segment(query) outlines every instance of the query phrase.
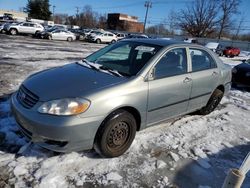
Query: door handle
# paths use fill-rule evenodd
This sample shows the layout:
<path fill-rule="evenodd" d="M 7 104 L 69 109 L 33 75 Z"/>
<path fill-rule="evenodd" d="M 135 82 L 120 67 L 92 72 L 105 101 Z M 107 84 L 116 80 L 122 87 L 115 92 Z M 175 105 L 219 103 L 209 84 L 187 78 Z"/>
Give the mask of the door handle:
<path fill-rule="evenodd" d="M 191 78 L 187 77 L 182 81 L 185 83 L 191 82 L 193 80 Z"/>

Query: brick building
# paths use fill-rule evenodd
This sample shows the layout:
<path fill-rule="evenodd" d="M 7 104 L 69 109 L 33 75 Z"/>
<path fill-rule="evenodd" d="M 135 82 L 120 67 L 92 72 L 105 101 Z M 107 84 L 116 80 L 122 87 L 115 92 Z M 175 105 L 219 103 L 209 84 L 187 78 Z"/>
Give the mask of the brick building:
<path fill-rule="evenodd" d="M 142 33 L 143 31 L 143 24 L 139 22 L 138 21 L 138 17 L 134 16 L 130 16 L 125 14 L 117 13 L 110 13 L 109 15 L 108 13 L 108 18 L 107 22 L 108 26 L 108 29 L 114 30 L 118 30 L 132 32 L 137 32 Z"/>

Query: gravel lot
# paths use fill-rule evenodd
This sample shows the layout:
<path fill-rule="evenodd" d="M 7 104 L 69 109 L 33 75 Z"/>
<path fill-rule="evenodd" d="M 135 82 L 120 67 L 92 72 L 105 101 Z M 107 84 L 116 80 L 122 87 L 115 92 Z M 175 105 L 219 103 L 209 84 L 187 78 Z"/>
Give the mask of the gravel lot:
<path fill-rule="evenodd" d="M 117 158 L 107 159 L 100 158 L 94 151 L 60 154 L 49 151 L 27 141 L 20 133 L 10 110 L 8 95 L 16 90 L 22 81 L 32 73 L 51 67 L 58 66 L 77 61 L 106 45 L 100 45 L 81 42 L 68 42 L 40 40 L 25 36 L 12 36 L 0 34 L 0 131 L 6 135 L 4 142 L 0 144 L 0 187 L 39 187 L 43 188 L 70 187 L 169 187 L 192 188 L 216 188 L 221 186 L 227 173 L 230 168 L 238 168 L 247 154 L 250 150 L 250 92 L 232 89 L 228 96 L 224 97 L 217 110 L 207 116 L 189 115 L 149 128 L 138 133 L 129 151 Z M 243 186 L 245 188 L 250 188 L 250 177 L 248 173 Z M 224 62 L 228 60 L 223 57 Z"/>

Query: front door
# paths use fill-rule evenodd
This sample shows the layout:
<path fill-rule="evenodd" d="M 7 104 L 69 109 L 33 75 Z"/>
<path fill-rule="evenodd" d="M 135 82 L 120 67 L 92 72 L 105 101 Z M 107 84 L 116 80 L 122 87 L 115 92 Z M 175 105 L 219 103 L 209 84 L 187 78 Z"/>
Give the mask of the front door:
<path fill-rule="evenodd" d="M 172 117 L 185 113 L 187 111 L 190 95 L 192 83 L 191 75 L 188 73 L 187 64 L 187 53 L 186 48 L 175 48 L 166 52 L 161 58 L 154 68 L 154 79 L 148 82 L 149 84 L 148 105 L 147 124 L 150 125 L 166 119 Z"/>

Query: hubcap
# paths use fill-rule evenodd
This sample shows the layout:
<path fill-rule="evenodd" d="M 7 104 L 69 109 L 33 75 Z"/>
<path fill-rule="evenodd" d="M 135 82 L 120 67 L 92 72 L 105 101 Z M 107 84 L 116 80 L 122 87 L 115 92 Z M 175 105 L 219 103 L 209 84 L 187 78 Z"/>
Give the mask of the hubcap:
<path fill-rule="evenodd" d="M 129 127 L 127 123 L 123 122 L 120 122 L 113 126 L 109 133 L 108 138 L 108 146 L 111 148 L 116 148 L 121 146 L 126 143 L 127 139 L 128 139 Z"/>

